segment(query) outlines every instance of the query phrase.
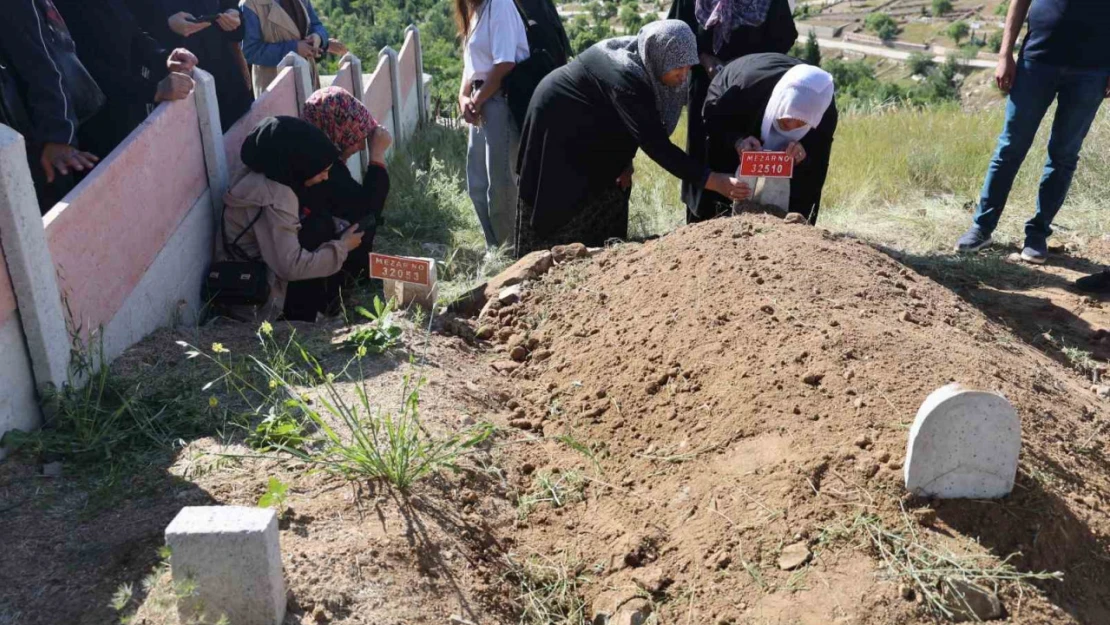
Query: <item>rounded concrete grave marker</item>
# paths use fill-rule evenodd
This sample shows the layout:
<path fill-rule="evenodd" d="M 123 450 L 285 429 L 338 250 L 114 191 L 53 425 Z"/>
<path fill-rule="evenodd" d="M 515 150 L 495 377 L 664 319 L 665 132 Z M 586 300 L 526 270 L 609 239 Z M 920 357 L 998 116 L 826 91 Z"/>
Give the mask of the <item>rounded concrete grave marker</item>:
<path fill-rule="evenodd" d="M 910 431 L 904 473 L 906 489 L 918 495 L 942 498 L 998 498 L 1009 494 L 1014 484 L 1021 444 L 1020 420 L 1008 401 L 999 394 L 966 389 L 957 384 L 950 384 L 931 393 L 919 410 Z"/>

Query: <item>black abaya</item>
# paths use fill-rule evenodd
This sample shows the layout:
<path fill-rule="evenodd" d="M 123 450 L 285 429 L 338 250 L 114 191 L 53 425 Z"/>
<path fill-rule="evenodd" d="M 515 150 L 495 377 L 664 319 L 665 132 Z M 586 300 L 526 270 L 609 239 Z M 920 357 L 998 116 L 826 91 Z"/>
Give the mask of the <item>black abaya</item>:
<path fill-rule="evenodd" d="M 703 109 L 703 117 L 708 138 L 707 149 L 708 163 L 714 171 L 735 171 L 740 163 L 734 143 L 747 137 L 761 138 L 763 116 L 776 84 L 793 66 L 805 64 L 797 59 L 781 54 L 758 54 L 744 57 L 726 65 L 711 83 Z M 790 210 L 807 216 L 811 224 L 816 222 L 822 192 L 828 169 L 833 138 L 839 120 L 835 100 L 825 112 L 820 123 L 803 137 L 800 142 L 806 152 L 806 159 L 795 167 L 794 176 L 791 181 Z M 694 220 L 699 221 L 717 216 L 731 206 L 731 201 L 711 191 L 703 191 L 704 199 Z"/>
<path fill-rule="evenodd" d="M 741 26 L 733 32 L 718 52 L 713 50 L 713 32 L 705 29 L 697 22 L 695 15 L 696 0 L 674 0 L 667 18 L 681 20 L 691 27 L 697 38 L 699 55 L 706 54 L 715 56 L 724 64 L 750 54 L 773 52 L 786 53 L 791 49 L 798 37 L 788 0 L 772 0 L 765 21 L 759 26 Z M 689 104 L 687 110 L 687 153 L 701 162 L 706 163 L 706 134 L 700 113 L 711 81 L 704 67 L 697 65 L 691 70 Z M 699 199 L 703 197 L 699 189 L 684 182 L 682 186 L 682 198 L 687 207 L 687 222 L 697 221 Z"/>
<path fill-rule="evenodd" d="M 238 47 L 244 36 L 244 26 L 241 18 L 239 28 L 232 31 L 225 31 L 216 23 L 188 37 L 182 38 L 173 33 L 173 45 L 186 48 L 197 56 L 199 67 L 212 75 L 215 82 L 222 128 L 225 132 L 248 111 L 253 101 L 253 96 L 248 80 L 236 55 L 242 55 Z M 239 8 L 237 0 L 161 0 L 165 19 L 180 12 L 187 12 L 196 17 L 218 13 Z"/>
<path fill-rule="evenodd" d="M 701 188 L 709 177 L 709 170 L 671 143 L 657 110 L 651 85 L 628 72 L 624 72 L 598 49 L 592 47 L 569 64 L 556 70 L 543 79 L 531 100 L 522 129 L 518 162 L 520 201 L 529 207 L 532 214 L 529 226 L 534 239 L 543 240 L 576 217 L 590 197 L 606 192 L 617 185 L 617 179 L 630 165 L 639 148 L 670 173 Z M 516 249 L 520 256 L 530 250 Z"/>

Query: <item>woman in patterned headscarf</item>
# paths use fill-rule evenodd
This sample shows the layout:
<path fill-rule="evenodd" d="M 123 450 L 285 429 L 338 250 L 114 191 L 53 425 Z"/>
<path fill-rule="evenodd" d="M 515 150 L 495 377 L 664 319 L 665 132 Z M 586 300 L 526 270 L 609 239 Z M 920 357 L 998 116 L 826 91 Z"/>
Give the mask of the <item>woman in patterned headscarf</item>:
<path fill-rule="evenodd" d="M 638 148 L 672 174 L 698 188 L 708 188 L 728 197 L 744 199 L 750 195 L 748 187 L 726 174 L 713 173 L 671 143 L 669 137 L 677 125 L 687 97 L 689 68 L 697 62 L 696 45 L 692 30 L 680 21 L 664 20 L 647 24 L 636 37 L 622 37 L 599 42 L 567 65 L 552 72 L 540 84 L 532 97 L 523 126 L 518 164 L 520 178 L 516 254 L 576 241 L 592 246 L 603 245 L 607 239 L 626 239 L 633 158 Z"/>
<path fill-rule="evenodd" d="M 788 53 L 798 36 L 788 0 L 674 0 L 668 17 L 685 21 L 697 35 L 698 60 L 691 73 L 687 128 L 687 153 L 701 162 L 706 163 L 706 134 L 701 113 L 710 82 L 723 66 L 736 59 L 751 54 L 771 52 Z M 687 206 L 687 222 L 699 221 L 712 216 L 699 190 L 683 183 L 682 197 Z"/>
<path fill-rule="evenodd" d="M 351 223 L 361 223 L 360 229 L 364 234 L 361 245 L 349 255 L 342 272 L 335 276 L 291 283 L 285 311 L 287 319 L 313 319 L 317 311 L 324 311 L 328 303 L 338 300 L 340 286 L 368 272 L 368 258 L 390 188 L 390 181 L 385 164 L 385 153 L 392 141 L 389 132 L 376 121 L 360 100 L 342 88 L 329 87 L 316 92 L 306 101 L 302 115 L 304 120 L 323 131 L 340 153 L 331 168 L 328 180 L 316 185 L 298 190 L 301 209 L 299 240 L 304 249 L 312 250 L 334 239 Z M 361 168 L 360 152 L 367 148 L 369 152 L 367 167 L 360 183 L 352 175 L 348 164 L 353 158 L 356 171 Z"/>

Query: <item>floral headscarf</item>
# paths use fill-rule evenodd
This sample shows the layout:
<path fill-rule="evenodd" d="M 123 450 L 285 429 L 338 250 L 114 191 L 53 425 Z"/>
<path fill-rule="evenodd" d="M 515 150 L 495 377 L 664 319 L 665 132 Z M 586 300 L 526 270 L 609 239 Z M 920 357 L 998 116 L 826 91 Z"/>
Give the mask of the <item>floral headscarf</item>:
<path fill-rule="evenodd" d="M 765 20 L 769 11 L 771 0 L 696 0 L 695 15 L 698 22 L 704 29 L 713 31 L 713 48 L 715 55 L 729 41 L 732 32 L 743 26 L 760 26 Z"/>
<path fill-rule="evenodd" d="M 333 86 L 315 91 L 304 104 L 303 118 L 324 132 L 342 153 L 366 140 L 379 124 L 372 116 L 366 107 L 354 96 L 342 88 Z"/>

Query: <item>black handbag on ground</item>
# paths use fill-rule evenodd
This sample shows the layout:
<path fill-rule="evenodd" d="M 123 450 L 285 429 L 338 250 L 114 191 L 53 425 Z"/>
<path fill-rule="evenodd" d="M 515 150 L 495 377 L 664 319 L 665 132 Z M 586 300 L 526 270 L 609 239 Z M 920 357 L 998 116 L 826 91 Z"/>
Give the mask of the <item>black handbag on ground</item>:
<path fill-rule="evenodd" d="M 253 227 L 260 218 L 265 208 L 260 208 L 258 213 L 233 241 L 229 242 L 221 222 L 221 227 L 224 249 L 229 258 L 235 258 L 239 260 L 229 260 L 213 263 L 205 280 L 202 291 L 202 299 L 206 302 L 221 306 L 262 305 L 269 300 L 269 288 L 266 263 L 260 259 L 252 259 L 239 247 L 238 243 L 242 236 Z"/>
<path fill-rule="evenodd" d="M 567 63 L 570 51 L 569 41 L 557 12 L 549 0 L 513 0 L 525 26 L 530 54 L 529 58 L 517 64 L 503 80 L 503 90 L 513 119 L 518 129 L 522 127 L 530 100 L 541 80 L 551 72 Z M 528 3 L 530 11 L 526 9 L 522 2 Z"/>

